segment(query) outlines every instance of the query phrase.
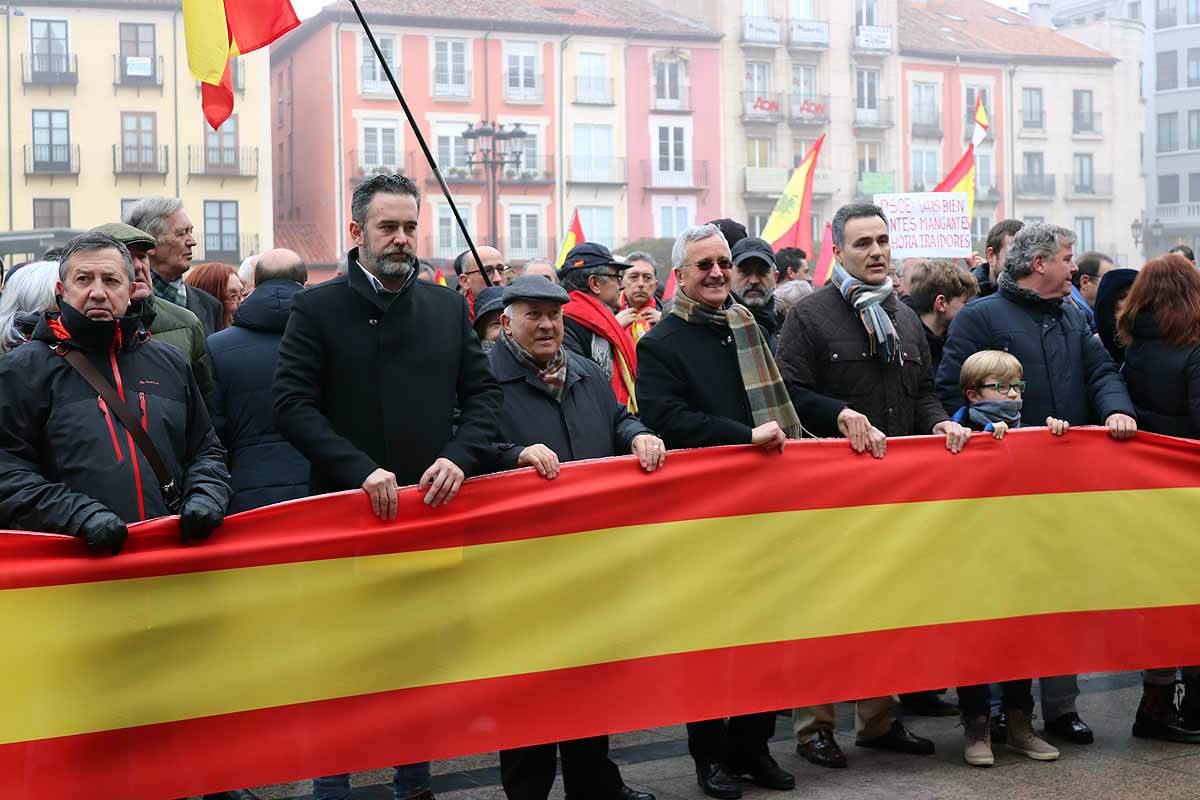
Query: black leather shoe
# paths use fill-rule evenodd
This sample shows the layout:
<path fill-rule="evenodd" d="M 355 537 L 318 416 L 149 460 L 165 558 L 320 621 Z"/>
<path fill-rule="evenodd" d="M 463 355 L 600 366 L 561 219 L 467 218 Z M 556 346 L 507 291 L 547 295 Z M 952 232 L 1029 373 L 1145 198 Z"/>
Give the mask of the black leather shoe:
<path fill-rule="evenodd" d="M 816 732 L 812 738 L 805 742 L 797 744 L 797 753 L 805 758 L 811 763 L 818 766 L 828 768 L 843 769 L 847 767 L 847 760 L 836 740 L 832 731 L 821 729 Z"/>
<path fill-rule="evenodd" d="M 656 800 L 655 795 L 647 792 L 641 792 L 633 789 L 627 786 L 623 786 L 614 800 Z"/>
<path fill-rule="evenodd" d="M 1045 728 L 1047 733 L 1061 739 L 1077 744 L 1090 744 L 1094 742 L 1094 734 L 1088 725 L 1082 721 L 1077 713 L 1072 712 L 1060 716 L 1054 720 L 1047 722 Z"/>
<path fill-rule="evenodd" d="M 730 800 L 736 800 L 742 797 L 742 791 L 734 778 L 727 773 L 721 764 L 704 764 L 698 763 L 696 767 L 698 783 L 706 795 L 716 798 L 724 798 Z"/>
<path fill-rule="evenodd" d="M 243 789 L 240 789 L 217 793 L 212 793 L 204 795 L 204 800 L 261 800 L 258 796 L 249 790 Z"/>
<path fill-rule="evenodd" d="M 957 706 L 946 701 L 935 691 L 925 691 L 901 695 L 901 706 L 905 713 L 915 716 L 938 717 L 948 717 L 959 716 L 959 710 Z"/>
<path fill-rule="evenodd" d="M 728 769 L 729 773 L 738 776 L 749 776 L 754 783 L 765 788 L 780 790 L 789 790 L 795 788 L 795 777 L 781 768 L 772 756 L 765 754 L 757 757 L 751 764 L 731 764 Z"/>
<path fill-rule="evenodd" d="M 992 716 L 990 721 L 992 742 L 999 744 L 1005 743 L 1007 739 L 1007 717 L 1004 710 L 1001 710 Z"/>
<path fill-rule="evenodd" d="M 871 739 L 856 739 L 856 745 L 860 747 L 883 750 L 899 753 L 917 755 L 932 755 L 935 751 L 934 743 L 928 739 L 914 735 L 906 729 L 900 721 L 896 720 L 889 731 L 885 734 Z"/>

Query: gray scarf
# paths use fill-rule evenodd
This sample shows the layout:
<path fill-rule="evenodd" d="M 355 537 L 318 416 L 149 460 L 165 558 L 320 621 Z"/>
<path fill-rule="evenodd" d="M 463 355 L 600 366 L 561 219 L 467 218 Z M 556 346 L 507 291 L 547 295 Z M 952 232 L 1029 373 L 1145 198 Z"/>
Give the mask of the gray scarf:
<path fill-rule="evenodd" d="M 893 286 L 889 278 L 879 285 L 870 285 L 852 276 L 839 264 L 835 263 L 830 280 L 859 315 L 868 335 L 871 354 L 886 363 L 896 363 L 899 367 L 903 362 L 897 331 L 888 315 L 880 306 L 893 293 Z"/>

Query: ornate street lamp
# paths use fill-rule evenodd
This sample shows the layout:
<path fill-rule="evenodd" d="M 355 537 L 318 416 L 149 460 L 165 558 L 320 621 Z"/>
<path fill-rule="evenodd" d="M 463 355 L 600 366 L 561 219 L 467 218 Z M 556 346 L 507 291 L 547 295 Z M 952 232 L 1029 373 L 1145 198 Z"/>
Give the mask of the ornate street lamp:
<path fill-rule="evenodd" d="M 1163 223 L 1158 219 L 1151 221 L 1144 216 L 1134 219 L 1130 226 L 1131 233 L 1135 246 L 1145 243 L 1142 248 L 1143 258 L 1150 259 L 1151 242 L 1162 239 L 1165 229 Z"/>
<path fill-rule="evenodd" d="M 500 240 L 497 219 L 497 181 L 501 170 L 508 167 L 519 170 L 524 150 L 522 143 L 528 134 L 519 123 L 510 127 L 485 120 L 475 125 L 469 124 L 461 135 L 467 146 L 467 165 L 469 169 L 483 166 L 487 176 L 488 200 L 490 207 L 492 245 L 499 248 Z"/>

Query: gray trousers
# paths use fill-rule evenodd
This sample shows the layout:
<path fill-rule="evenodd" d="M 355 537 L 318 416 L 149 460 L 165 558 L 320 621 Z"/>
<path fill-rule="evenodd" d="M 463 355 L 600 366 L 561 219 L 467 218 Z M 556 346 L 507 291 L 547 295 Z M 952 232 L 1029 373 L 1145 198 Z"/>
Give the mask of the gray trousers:
<path fill-rule="evenodd" d="M 1068 675 L 1040 678 L 1041 707 L 1043 720 L 1048 723 L 1064 715 L 1076 712 L 1076 700 L 1079 694 L 1078 675 Z"/>

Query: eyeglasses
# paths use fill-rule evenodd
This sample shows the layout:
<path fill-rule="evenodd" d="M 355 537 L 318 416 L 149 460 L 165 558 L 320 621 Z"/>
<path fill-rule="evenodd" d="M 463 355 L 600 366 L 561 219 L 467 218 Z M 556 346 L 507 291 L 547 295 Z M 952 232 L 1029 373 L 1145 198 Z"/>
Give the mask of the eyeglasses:
<path fill-rule="evenodd" d="M 1026 388 L 1026 381 L 1021 380 L 1010 382 L 999 382 L 984 384 L 980 384 L 975 387 L 978 390 L 989 389 L 993 389 L 1003 394 L 1007 393 L 1011 390 L 1015 390 L 1019 393 L 1024 393 Z"/>
<path fill-rule="evenodd" d="M 696 267 L 705 272 L 710 272 L 714 265 L 718 266 L 723 272 L 733 268 L 733 262 L 727 258 L 711 259 L 713 258 L 707 258 L 697 262 L 681 265 L 685 267 L 691 266 Z"/>
<path fill-rule="evenodd" d="M 512 266 L 505 264 L 486 266 L 482 271 L 486 273 L 489 278 L 494 279 L 502 275 L 508 275 L 512 273 Z M 480 273 L 482 270 L 478 270 L 463 271 L 467 275 Z"/>

